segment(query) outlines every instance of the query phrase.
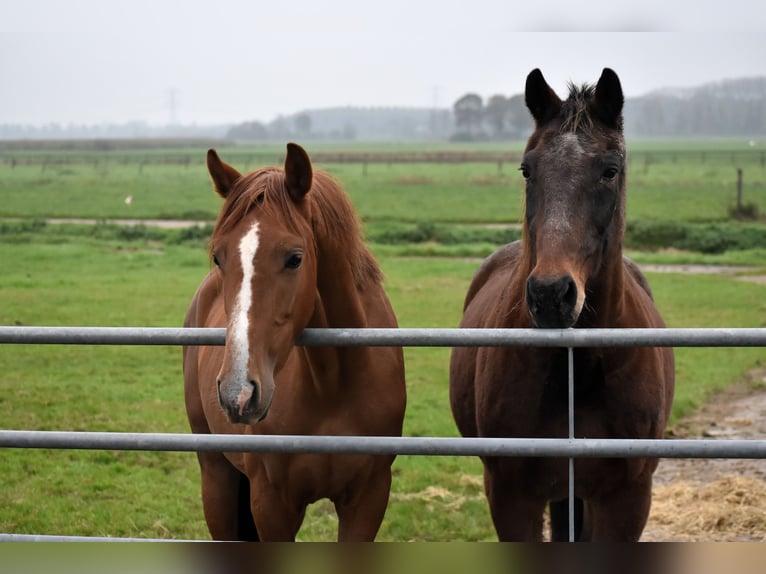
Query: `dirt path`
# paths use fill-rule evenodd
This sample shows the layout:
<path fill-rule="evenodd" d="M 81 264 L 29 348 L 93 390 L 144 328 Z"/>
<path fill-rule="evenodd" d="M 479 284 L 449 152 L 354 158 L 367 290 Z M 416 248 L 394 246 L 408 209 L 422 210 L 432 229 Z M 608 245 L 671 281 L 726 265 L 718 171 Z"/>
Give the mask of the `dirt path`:
<path fill-rule="evenodd" d="M 643 541 L 766 541 L 766 460 L 724 459 L 663 459 L 655 475 L 653 503 L 649 521 L 642 537 Z M 679 422 L 669 433 L 672 438 L 766 439 L 766 368 L 760 368 L 748 374 L 745 381 L 717 395 L 697 412 Z"/>
<path fill-rule="evenodd" d="M 757 268 L 744 266 L 712 265 L 700 265 L 686 264 L 682 265 L 662 264 L 643 264 L 639 267 L 645 272 L 670 273 L 701 274 L 722 275 L 730 276 L 738 280 L 760 284 L 766 284 L 766 275 L 759 273 Z"/>

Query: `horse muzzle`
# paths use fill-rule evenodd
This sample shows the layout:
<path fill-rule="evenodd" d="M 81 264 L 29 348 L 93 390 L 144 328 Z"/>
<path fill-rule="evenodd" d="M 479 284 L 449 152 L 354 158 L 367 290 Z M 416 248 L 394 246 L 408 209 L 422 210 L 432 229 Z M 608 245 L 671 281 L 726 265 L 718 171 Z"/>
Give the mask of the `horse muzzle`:
<path fill-rule="evenodd" d="M 261 421 L 267 416 L 273 396 L 274 385 L 272 380 L 265 384 L 256 382 L 255 380 L 227 381 L 218 379 L 217 384 L 217 391 L 219 403 L 229 421 L 234 424 L 240 424 L 253 425 Z"/>
<path fill-rule="evenodd" d="M 539 328 L 557 328 L 562 329 L 572 327 L 578 319 L 584 300 L 582 293 L 573 277 L 569 274 L 560 277 L 552 278 L 545 277 L 541 278 L 534 275 L 529 276 L 526 285 L 526 300 L 529 311 L 535 326 Z"/>

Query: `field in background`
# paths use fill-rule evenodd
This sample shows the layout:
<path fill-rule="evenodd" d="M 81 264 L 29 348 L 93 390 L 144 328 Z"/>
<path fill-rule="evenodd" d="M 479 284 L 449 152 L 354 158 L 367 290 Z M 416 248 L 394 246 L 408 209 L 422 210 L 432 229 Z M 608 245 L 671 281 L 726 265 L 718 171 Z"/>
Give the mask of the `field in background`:
<path fill-rule="evenodd" d="M 0 223 L 0 256 L 5 266 L 0 278 L 0 325 L 180 326 L 189 300 L 209 264 L 205 248 L 207 229 L 158 230 L 144 226 L 129 228 L 106 225 L 46 225 L 38 219 L 54 216 L 105 218 L 127 217 L 212 219 L 220 206 L 200 159 L 183 163 L 141 162 L 144 157 L 158 158 L 168 150 L 133 150 L 125 163 L 93 152 L 85 162 L 37 161 L 50 152 L 35 150 L 13 167 L 6 161 L 9 152 L 0 150 L 0 217 L 22 217 L 23 222 Z M 519 221 L 521 180 L 511 163 L 391 164 L 323 163 L 345 186 L 364 218 L 366 229 L 387 276 L 386 285 L 402 327 L 456 327 L 465 291 L 478 262 L 477 258 L 506 240 L 507 223 Z M 198 469 L 194 454 L 11 450 L 3 452 L 0 532 L 187 538 L 207 538 L 200 502 Z M 166 432 L 186 432 L 179 347 L 0 346 L 0 424 L 5 428 Z M 693 154 L 683 158 L 657 143 L 647 143 L 644 151 L 658 156 L 645 164 L 634 154 L 629 173 L 629 219 L 639 226 L 658 221 L 666 226 L 653 229 L 654 236 L 671 237 L 677 224 L 730 226 L 729 235 L 749 226 L 758 231 L 764 224 L 730 221 L 728 209 L 735 196 L 737 153 L 744 153 L 745 199 L 766 211 L 766 170 L 748 142 L 698 144 Z M 391 503 L 380 534 L 380 540 L 489 540 L 494 538 L 484 498 L 479 460 L 453 457 L 398 457 Z M 742 282 L 730 277 L 650 274 L 650 280 L 669 327 L 766 327 L 766 286 Z M 456 436 L 448 405 L 448 349 L 406 348 L 409 401 L 404 433 L 410 436 Z M 675 417 L 699 405 L 713 391 L 737 380 L 745 371 L 766 360 L 763 349 L 677 349 L 678 381 Z M 684 261 L 765 265 L 766 250 L 756 248 L 705 253 L 688 251 L 634 253 L 643 262 Z M 312 506 L 301 536 L 302 540 L 333 539 L 336 522 L 328 502 Z M 221 153 L 239 169 L 247 166 L 246 154 L 264 150 L 232 148 Z M 456 257 L 420 258 L 401 255 L 437 253 Z M 202 159 L 205 149 L 179 151 Z M 83 152 L 67 150 L 53 154 L 59 158 Z M 499 146 L 476 146 L 482 151 L 503 151 Z"/>
<path fill-rule="evenodd" d="M 211 193 L 204 162 L 206 148 L 202 142 L 191 149 L 17 150 L 0 148 L 0 217 L 49 217 L 215 219 L 220 201 Z M 519 221 L 522 181 L 518 169 L 522 143 L 508 144 L 478 144 L 470 146 L 361 145 L 350 150 L 324 144 L 306 144 L 308 152 L 321 159 L 316 165 L 334 174 L 344 184 L 366 222 L 409 221 L 506 223 Z M 629 146 L 629 193 L 628 218 L 634 220 L 725 221 L 736 200 L 737 168 L 743 169 L 744 186 L 743 199 L 766 214 L 766 142 L 715 140 L 706 143 L 678 141 L 674 143 L 639 141 Z M 220 147 L 221 157 L 242 171 L 283 161 L 284 147 L 271 146 L 249 147 Z M 479 162 L 389 163 L 385 158 L 439 157 L 441 153 L 453 158 L 487 156 L 492 160 Z M 495 158 L 500 154 L 508 159 L 500 164 Z M 364 156 L 381 160 L 364 162 Z"/>

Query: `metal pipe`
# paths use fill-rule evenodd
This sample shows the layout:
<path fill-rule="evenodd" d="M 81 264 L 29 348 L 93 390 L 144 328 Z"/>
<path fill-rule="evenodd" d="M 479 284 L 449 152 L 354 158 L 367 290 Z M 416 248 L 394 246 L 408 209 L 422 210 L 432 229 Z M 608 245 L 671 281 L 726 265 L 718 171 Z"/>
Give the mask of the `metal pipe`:
<path fill-rule="evenodd" d="M 307 346 L 329 345 L 336 346 L 432 346 L 450 347 L 493 346 L 554 347 L 622 347 L 643 346 L 666 347 L 766 347 L 766 328 L 677 328 L 655 329 L 526 329 L 396 328 L 372 328 L 366 329 L 335 328 L 331 329 L 305 329 L 296 344 Z M 223 345 L 225 340 L 225 328 L 84 327 L 4 326 L 0 328 L 0 344 L 153 345 Z"/>
<path fill-rule="evenodd" d="M 565 439 L 413 437 L 280 435 L 205 435 L 183 434 L 0 430 L 0 448 L 28 448 L 188 452 L 197 451 L 254 452 L 314 453 L 392 455 L 481 456 L 619 458 L 659 457 L 664 458 L 766 458 L 766 440 L 656 439 L 601 439 L 591 438 Z"/>
<path fill-rule="evenodd" d="M 568 437 L 570 440 L 574 439 L 574 350 L 571 346 L 567 348 L 568 364 Z M 575 537 L 574 509 L 575 503 L 574 472 L 574 458 L 570 457 L 568 460 L 568 536 L 569 542 L 575 542 Z"/>
<path fill-rule="evenodd" d="M 97 536 L 50 535 L 28 534 L 0 533 L 0 542 L 143 542 L 212 542 L 205 540 L 158 539 L 142 538 L 124 538 Z"/>

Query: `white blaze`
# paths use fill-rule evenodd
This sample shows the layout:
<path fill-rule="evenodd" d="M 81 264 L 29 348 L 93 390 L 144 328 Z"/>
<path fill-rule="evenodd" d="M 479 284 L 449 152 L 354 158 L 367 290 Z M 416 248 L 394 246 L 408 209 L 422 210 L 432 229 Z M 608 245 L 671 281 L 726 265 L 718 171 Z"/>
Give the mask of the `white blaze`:
<path fill-rule="evenodd" d="M 249 358 L 249 340 L 248 336 L 249 322 L 249 313 L 252 303 L 252 281 L 254 274 L 254 260 L 259 244 L 259 225 L 257 220 L 242 237 L 239 244 L 240 258 L 243 275 L 239 293 L 236 298 L 233 314 L 233 319 L 231 327 L 231 336 L 229 342 L 232 355 L 232 377 L 238 381 L 248 381 L 247 370 Z"/>

